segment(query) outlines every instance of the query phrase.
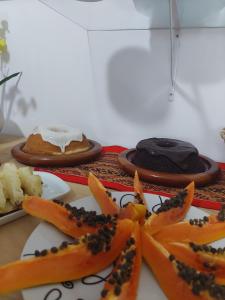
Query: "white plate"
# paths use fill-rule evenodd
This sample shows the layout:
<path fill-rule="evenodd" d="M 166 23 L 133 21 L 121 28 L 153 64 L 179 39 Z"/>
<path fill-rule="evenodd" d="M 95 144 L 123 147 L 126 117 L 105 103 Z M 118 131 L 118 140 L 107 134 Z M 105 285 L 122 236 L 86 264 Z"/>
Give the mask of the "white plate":
<path fill-rule="evenodd" d="M 85 285 L 80 280 L 73 282 L 67 282 L 67 284 L 58 284 L 48 285 L 27 289 L 22 292 L 23 294 L 24 300 L 56 300 L 60 299 L 65 300 L 75 300 L 79 299 L 88 300 L 100 300 L 100 292 L 103 288 L 104 282 L 92 285 Z M 27 241 L 22 253 L 21 258 L 24 259 L 24 254 L 33 253 L 36 248 L 40 250 L 57 246 L 63 241 L 70 239 L 51 225 L 43 222 L 35 229 Z M 154 278 L 148 267 L 143 262 L 137 300 L 161 300 L 165 300 L 167 299 Z M 100 212 L 98 205 L 91 197 L 76 200 L 73 204 L 79 207 L 83 206 L 88 210 L 96 210 L 99 214 Z M 192 206 L 186 217 L 187 219 L 194 218 L 202 218 L 206 213 Z M 160 203 L 159 196 L 146 194 L 146 197 L 150 210 L 155 204 Z M 111 267 L 98 274 L 99 275 L 105 276 L 110 273 Z M 119 200 L 124 193 L 115 192 L 113 195 Z M 221 240 L 216 244 L 221 247 Z M 88 278 L 89 281 L 97 280 L 93 278 Z"/>
<path fill-rule="evenodd" d="M 61 198 L 70 191 L 70 188 L 68 184 L 58 177 L 52 174 L 46 172 L 42 172 L 36 171 L 33 173 L 41 176 L 43 184 L 43 190 L 42 197 L 46 199 L 59 199 Z M 17 219 L 25 215 L 27 213 L 21 209 L 21 210 L 10 212 L 6 215 L 2 216 L 0 216 L 0 225 L 2 225 Z"/>

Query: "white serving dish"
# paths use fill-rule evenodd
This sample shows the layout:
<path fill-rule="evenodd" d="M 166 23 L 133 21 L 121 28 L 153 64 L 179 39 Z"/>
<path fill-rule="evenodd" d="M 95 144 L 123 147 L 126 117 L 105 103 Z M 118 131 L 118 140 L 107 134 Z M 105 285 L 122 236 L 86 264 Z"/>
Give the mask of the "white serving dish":
<path fill-rule="evenodd" d="M 32 300 L 36 299 L 41 300 L 59 299 L 66 300 L 82 299 L 87 300 L 100 300 L 100 293 L 103 287 L 104 282 L 92 285 L 84 285 L 80 279 L 76 281 L 42 286 L 23 290 L 23 294 L 24 300 Z M 21 258 L 24 259 L 24 254 L 34 253 L 34 250 L 39 249 L 41 250 L 50 248 L 54 246 L 58 246 L 64 240 L 70 241 L 70 239 L 51 225 L 43 222 L 36 228 L 28 239 L 21 254 Z M 143 262 L 137 300 L 165 300 L 167 299 L 148 267 Z M 87 197 L 76 201 L 72 204 L 78 207 L 84 207 L 88 210 L 96 210 L 99 214 L 100 212 L 99 208 L 95 200 L 91 197 Z M 191 207 L 186 217 L 187 219 L 194 218 L 202 218 L 206 213 L 199 209 L 194 207 Z M 155 204 L 160 203 L 159 196 L 155 195 L 145 194 L 150 210 Z M 104 277 L 110 273 L 111 267 L 97 274 Z M 120 198 L 125 193 L 115 192 L 112 196 L 117 198 L 118 204 Z M 224 240 L 217 242 L 217 246 L 225 245 Z M 93 281 L 97 278 L 89 277 L 88 282 Z M 160 198 L 165 199 L 165 196 Z M 130 199 L 128 195 L 128 199 Z"/>
<path fill-rule="evenodd" d="M 50 173 L 44 172 L 35 171 L 34 174 L 39 175 L 41 176 L 43 184 L 43 190 L 42 197 L 49 200 L 54 199 L 60 199 L 70 191 L 70 188 L 68 184 L 58 177 Z M 5 215 L 1 216 L 0 217 L 0 225 L 2 225 L 8 223 L 17 219 L 25 215 L 27 213 L 23 210 L 21 209 L 19 210 L 10 212 Z"/>

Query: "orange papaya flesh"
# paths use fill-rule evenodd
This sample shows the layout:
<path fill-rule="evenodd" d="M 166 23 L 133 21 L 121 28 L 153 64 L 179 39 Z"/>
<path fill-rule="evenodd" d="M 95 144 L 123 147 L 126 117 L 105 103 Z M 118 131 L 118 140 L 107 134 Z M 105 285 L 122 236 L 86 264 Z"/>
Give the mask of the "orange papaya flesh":
<path fill-rule="evenodd" d="M 175 242 L 171 243 L 165 244 L 166 249 L 172 254 L 179 260 L 192 267 L 193 268 L 198 270 L 202 272 L 213 273 L 215 276 L 215 281 L 221 284 L 225 284 L 225 249 L 219 248 L 217 249 L 209 245 L 200 245 L 193 243 L 186 244 L 186 243 Z"/>
<path fill-rule="evenodd" d="M 126 218 L 130 219 L 134 221 L 138 221 L 142 224 L 144 224 L 144 223 L 146 212 L 147 211 L 145 206 L 141 204 L 137 204 L 135 203 L 129 202 L 126 206 L 120 209 L 119 217 L 120 219 L 124 219 Z"/>
<path fill-rule="evenodd" d="M 194 219 L 177 223 L 164 227 L 158 232 L 153 237 L 161 243 L 180 242 L 188 243 L 191 242 L 198 244 L 205 244 L 213 242 L 220 239 L 225 238 L 225 222 L 221 218 L 219 221 L 218 216 L 209 216 L 202 219 Z"/>
<path fill-rule="evenodd" d="M 178 273 L 174 264 L 170 259 L 170 255 L 167 250 L 160 245 L 153 237 L 144 231 L 142 231 L 142 250 L 144 259 L 151 269 L 159 284 L 162 289 L 167 297 L 172 300 L 178 300 L 185 299 L 185 300 L 200 299 L 192 293 L 191 289 L 186 282 L 179 277 Z"/>
<path fill-rule="evenodd" d="M 172 300 L 189 300 L 206 299 L 210 300 L 215 299 L 220 300 L 225 299 L 225 287 L 216 283 L 213 275 L 200 272 L 190 267 L 176 259 L 173 255 L 170 255 L 168 251 L 150 235 L 144 231 L 142 233 L 142 249 L 144 258 L 150 267 L 159 283 L 159 284 L 167 297 Z"/>
<path fill-rule="evenodd" d="M 182 191 L 177 194 L 176 196 L 166 200 L 156 212 L 157 213 L 152 213 L 150 217 L 146 220 L 145 225 L 145 226 L 150 234 L 154 234 L 159 231 L 159 230 L 165 226 L 176 223 L 182 220 L 183 220 L 191 205 L 193 199 L 194 193 L 194 182 L 192 182 Z"/>
<path fill-rule="evenodd" d="M 99 227 L 103 225 L 111 225 L 117 217 L 101 215 L 97 215 L 95 211 L 87 211 L 83 208 L 79 208 L 73 207 L 68 204 L 64 204 L 60 201 L 51 201 L 47 200 L 34 196 L 27 196 L 24 200 L 22 205 L 24 210 L 31 215 L 42 219 L 52 224 L 64 233 L 72 237 L 76 238 L 81 236 L 87 233 L 92 233 L 96 232 Z"/>
<path fill-rule="evenodd" d="M 145 199 L 142 185 L 139 179 L 139 176 L 137 170 L 135 171 L 134 182 L 134 187 L 135 197 L 135 201 L 136 203 L 145 205 L 146 209 L 147 207 L 146 199 Z"/>
<path fill-rule="evenodd" d="M 140 225 L 136 221 L 131 237 L 127 240 L 126 245 L 116 262 L 115 266 L 108 280 L 107 280 L 101 293 L 102 300 L 135 300 L 137 295 L 138 284 L 140 275 L 141 267 L 142 256 L 141 249 L 141 234 Z"/>
<path fill-rule="evenodd" d="M 102 270 L 113 262 L 118 256 L 122 250 L 126 242 L 129 238 L 132 232 L 133 222 L 129 220 L 119 220 L 113 231 L 107 228 L 103 229 L 96 234 L 90 234 L 81 238 L 72 245 L 62 244 L 59 249 L 56 248 L 39 252 L 35 251 L 35 253 L 38 257 L 17 261 L 0 267 L 0 294 L 3 294 L 22 289 L 39 285 L 70 280 L 75 280 L 88 275 L 93 274 Z M 105 237 L 106 234 L 108 238 Z"/>
<path fill-rule="evenodd" d="M 119 212 L 119 208 L 111 194 L 102 184 L 93 173 L 89 173 L 88 180 L 88 184 L 89 188 L 95 199 L 99 205 L 103 214 L 108 214 L 112 215 L 120 213 Z"/>

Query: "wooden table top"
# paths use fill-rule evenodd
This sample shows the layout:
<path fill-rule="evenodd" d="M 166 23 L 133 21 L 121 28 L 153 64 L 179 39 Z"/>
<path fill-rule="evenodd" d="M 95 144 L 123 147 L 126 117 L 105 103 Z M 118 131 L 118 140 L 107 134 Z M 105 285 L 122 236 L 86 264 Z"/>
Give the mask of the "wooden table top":
<path fill-rule="evenodd" d="M 10 223 L 0 226 L 0 265 L 19 259 L 23 248 L 26 241 L 32 232 L 35 228 L 40 222 L 39 220 L 31 216 L 27 215 Z M 25 139 L 13 136 L 12 136 L 8 136 L 0 135 L 0 163 L 11 161 L 18 165 L 21 165 L 14 160 L 11 155 L 11 148 L 15 145 L 23 141 Z M 88 187 L 83 185 L 72 183 L 67 183 L 70 185 L 71 189 L 70 193 L 64 197 L 64 201 L 69 202 L 73 200 L 78 199 L 90 195 Z M 4 296 L 0 296 L 0 300 L 23 300 L 22 296 L 20 292 Z"/>

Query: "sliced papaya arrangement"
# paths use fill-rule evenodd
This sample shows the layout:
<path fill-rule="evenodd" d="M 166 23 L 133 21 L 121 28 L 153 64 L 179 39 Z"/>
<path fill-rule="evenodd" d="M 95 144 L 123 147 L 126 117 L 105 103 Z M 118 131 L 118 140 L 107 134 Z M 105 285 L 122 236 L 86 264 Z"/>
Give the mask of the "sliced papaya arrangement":
<path fill-rule="evenodd" d="M 95 211 L 87 211 L 83 208 L 79 208 L 73 207 L 60 201 L 54 200 L 53 201 L 45 200 L 39 197 L 35 196 L 27 196 L 23 202 L 23 209 L 28 213 L 33 216 L 40 218 L 52 224 L 64 233 L 72 237 L 76 238 L 81 236 L 87 233 L 94 233 L 100 226 L 107 225 L 111 226 L 112 222 L 117 218 L 109 215 L 97 215 Z"/>
<path fill-rule="evenodd" d="M 125 246 L 119 257 L 116 261 L 115 266 L 110 276 L 106 282 L 103 289 L 101 293 L 102 300 L 135 300 L 137 295 L 137 291 L 140 274 L 142 257 L 141 246 L 141 236 L 140 225 L 136 221 L 131 237 L 127 241 Z"/>
<path fill-rule="evenodd" d="M 165 200 L 165 201 L 155 213 L 152 213 L 150 217 L 146 220 L 145 224 L 145 228 L 148 228 L 148 232 L 151 234 L 155 234 L 157 232 L 165 226 L 176 223 L 182 220 L 183 220 L 189 209 L 191 205 L 193 199 L 194 193 L 194 182 L 192 182 L 182 191 L 175 196 L 169 199 Z"/>
<path fill-rule="evenodd" d="M 225 220 L 224 209 L 223 207 L 217 216 L 212 215 L 203 217 L 202 219 L 193 219 L 186 221 L 184 221 L 163 227 L 161 230 L 154 235 L 154 238 L 161 243 L 165 243 L 176 242 L 176 241 L 188 243 L 191 242 L 199 244 L 205 244 L 213 242 L 217 240 L 225 237 Z"/>
<path fill-rule="evenodd" d="M 129 220 L 121 220 L 112 228 L 104 227 L 99 229 L 97 233 L 85 235 L 71 245 L 64 243 L 58 248 L 53 247 L 52 249 L 48 250 L 36 251 L 34 253 L 35 257 L 14 262 L 1 267 L 0 268 L 0 294 L 8 293 L 13 291 L 43 284 L 73 280 L 99 272 L 112 263 L 119 255 L 124 247 L 132 232 L 133 226 L 133 222 Z"/>
<path fill-rule="evenodd" d="M 62 232 L 74 238 L 72 243 L 64 242 L 58 247 L 52 247 L 51 249 L 35 250 L 27 255 L 32 257 L 17 261 L 0 267 L 0 295 L 18 290 L 39 285 L 78 279 L 82 277 L 91 275 L 102 270 L 113 263 L 113 271 L 107 279 L 100 296 L 101 300 L 135 300 L 137 296 L 137 291 L 141 265 L 141 260 L 143 256 L 169 300 L 225 300 L 225 248 L 216 249 L 205 244 L 225 237 L 225 206 L 221 210 L 217 216 L 206 216 L 200 219 L 183 220 L 192 202 L 194 191 L 194 183 L 190 184 L 176 196 L 165 201 L 157 211 L 149 213 L 144 196 L 142 185 L 136 171 L 134 181 L 135 200 L 119 207 L 112 195 L 93 174 L 89 174 L 88 183 L 94 197 L 102 210 L 102 214 L 97 215 L 95 211 L 87 211 L 83 208 L 76 208 L 59 201 L 49 201 L 33 196 L 24 198 L 23 207 L 25 211 L 54 225 Z"/>
<path fill-rule="evenodd" d="M 216 278 L 216 282 L 218 282 L 225 285 L 225 248 L 216 248 L 206 244 L 202 245 L 196 244 L 192 242 L 188 244 L 177 242 L 165 244 L 166 249 L 172 254 L 179 260 L 192 267 L 202 272 L 213 273 Z"/>
<path fill-rule="evenodd" d="M 151 269 L 168 299 L 175 300 L 187 300 L 208 299 L 206 300 L 216 299 L 220 300 L 225 299 L 225 286 L 216 283 L 214 275 L 200 272 L 178 260 L 172 255 L 159 243 L 150 235 L 146 231 L 142 231 L 142 243 L 143 255 L 145 260 Z"/>
<path fill-rule="evenodd" d="M 108 191 L 93 173 L 89 173 L 88 180 L 88 185 L 95 199 L 99 205 L 103 214 L 108 214 L 112 215 L 120 213 L 119 212 L 119 208 L 117 204 L 116 203 L 116 199 L 113 198 L 111 192 Z"/>

